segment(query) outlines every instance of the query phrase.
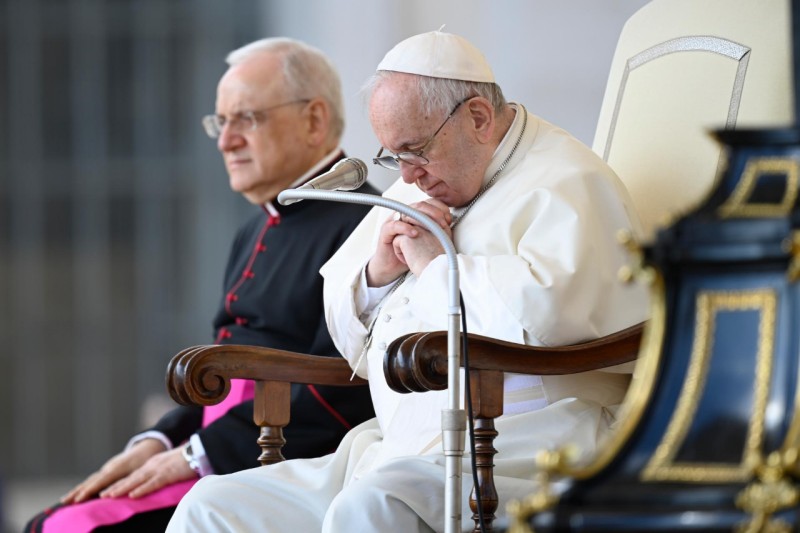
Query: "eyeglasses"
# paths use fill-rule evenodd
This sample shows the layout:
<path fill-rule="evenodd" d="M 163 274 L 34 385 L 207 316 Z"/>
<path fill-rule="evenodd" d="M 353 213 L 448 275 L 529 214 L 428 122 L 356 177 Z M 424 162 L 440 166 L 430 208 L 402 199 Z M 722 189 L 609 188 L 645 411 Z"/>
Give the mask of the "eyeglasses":
<path fill-rule="evenodd" d="M 257 129 L 259 122 L 265 118 L 264 115 L 270 111 L 282 107 L 299 103 L 308 103 L 311 99 L 302 99 L 283 103 L 260 110 L 254 111 L 246 111 L 235 114 L 229 118 L 223 115 L 207 115 L 202 118 L 202 124 L 207 135 L 211 138 L 218 138 L 221 134 L 226 125 L 231 133 L 240 134 Z"/>
<path fill-rule="evenodd" d="M 382 146 L 374 159 L 373 157 L 373 163 L 392 170 L 399 170 L 401 161 L 408 164 L 416 166 L 423 166 L 428 164 L 429 160 L 423 156 L 423 152 L 430 144 L 441 130 L 462 104 L 475 96 L 471 96 L 459 102 L 455 106 L 440 126 L 418 151 L 407 151 L 401 152 L 395 155 L 388 155 L 382 156 L 384 149 Z"/>

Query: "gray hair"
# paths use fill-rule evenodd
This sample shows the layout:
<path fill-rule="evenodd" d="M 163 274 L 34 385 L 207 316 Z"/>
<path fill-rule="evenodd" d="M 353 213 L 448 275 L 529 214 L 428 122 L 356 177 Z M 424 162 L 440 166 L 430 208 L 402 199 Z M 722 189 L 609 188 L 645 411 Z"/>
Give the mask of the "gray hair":
<path fill-rule="evenodd" d="M 260 53 L 267 51 L 278 54 L 282 61 L 284 78 L 288 92 L 292 97 L 300 99 L 310 99 L 318 96 L 327 102 L 331 111 L 331 133 L 338 141 L 344 130 L 344 106 L 340 78 L 335 68 L 328 58 L 319 49 L 298 40 L 282 37 L 260 39 L 241 47 L 229 53 L 226 58 L 226 63 L 230 66 L 234 66 Z"/>
<path fill-rule="evenodd" d="M 415 75 L 417 92 L 423 107 L 422 111 L 426 114 L 440 112 L 449 113 L 456 104 L 470 97 L 479 96 L 486 98 L 492 105 L 496 113 L 500 113 L 507 104 L 501 89 L 496 83 L 475 82 Z M 379 70 L 372 75 L 363 86 L 362 91 L 368 100 L 371 96 L 374 90 L 382 81 L 398 73 L 393 71 Z"/>

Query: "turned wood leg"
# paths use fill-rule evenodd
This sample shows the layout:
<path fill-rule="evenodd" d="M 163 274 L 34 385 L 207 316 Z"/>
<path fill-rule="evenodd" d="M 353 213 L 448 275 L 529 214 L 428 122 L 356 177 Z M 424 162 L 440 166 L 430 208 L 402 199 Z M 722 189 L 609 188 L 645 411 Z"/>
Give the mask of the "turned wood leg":
<path fill-rule="evenodd" d="M 477 471 L 478 485 L 474 487 L 470 499 L 470 507 L 473 512 L 473 519 L 475 523 L 474 533 L 480 533 L 479 518 L 476 491 L 479 491 L 482 511 L 486 531 L 493 531 L 493 523 L 498 505 L 498 496 L 494 482 L 493 473 L 493 458 L 497 451 L 493 445 L 494 440 L 498 433 L 495 429 L 493 418 L 480 418 L 474 421 L 475 445 L 475 452 Z"/>
<path fill-rule="evenodd" d="M 493 523 L 499 500 L 494 481 L 493 472 L 493 459 L 497 451 L 494 447 L 494 441 L 498 434 L 495 428 L 494 419 L 502 414 L 503 408 L 503 373 L 499 371 L 492 371 L 483 370 L 470 372 L 475 442 L 475 456 L 477 480 L 477 486 L 473 488 L 469 503 L 473 513 L 472 517 L 475 523 L 474 533 L 481 532 L 476 493 L 480 495 L 482 515 L 486 531 L 493 531 Z"/>
<path fill-rule="evenodd" d="M 273 464 L 284 460 L 282 453 L 282 448 L 286 441 L 283 435 L 283 428 L 289 423 L 290 415 L 291 383 L 264 381 L 256 381 L 254 401 L 254 421 L 261 429 L 260 435 L 257 442 L 263 451 L 257 460 L 263 465 Z"/>

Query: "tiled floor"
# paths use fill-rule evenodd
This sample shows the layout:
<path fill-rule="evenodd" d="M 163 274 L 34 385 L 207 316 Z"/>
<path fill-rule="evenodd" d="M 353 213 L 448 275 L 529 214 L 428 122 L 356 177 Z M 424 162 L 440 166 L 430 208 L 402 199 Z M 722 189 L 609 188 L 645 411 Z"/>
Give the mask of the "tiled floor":
<path fill-rule="evenodd" d="M 2 511 L 6 523 L 2 533 L 20 533 L 25 524 L 32 515 L 57 501 L 60 496 L 65 493 L 80 480 L 76 479 L 38 479 L 36 480 L 5 480 L 2 490 L 3 494 Z"/>

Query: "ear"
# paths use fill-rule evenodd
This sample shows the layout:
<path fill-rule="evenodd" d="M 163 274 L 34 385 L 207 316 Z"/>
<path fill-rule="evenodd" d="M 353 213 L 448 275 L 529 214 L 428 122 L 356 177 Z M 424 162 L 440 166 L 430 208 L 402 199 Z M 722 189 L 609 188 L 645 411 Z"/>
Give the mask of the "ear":
<path fill-rule="evenodd" d="M 318 146 L 324 143 L 328 136 L 330 128 L 330 110 L 327 103 L 323 100 L 319 98 L 315 98 L 308 103 L 304 112 L 306 117 L 307 137 L 307 142 L 313 146 Z"/>
<path fill-rule="evenodd" d="M 471 98 L 467 103 L 469 116 L 472 123 L 476 138 L 480 143 L 484 144 L 491 141 L 496 122 L 495 117 L 494 109 L 490 102 L 486 98 L 480 97 Z"/>

